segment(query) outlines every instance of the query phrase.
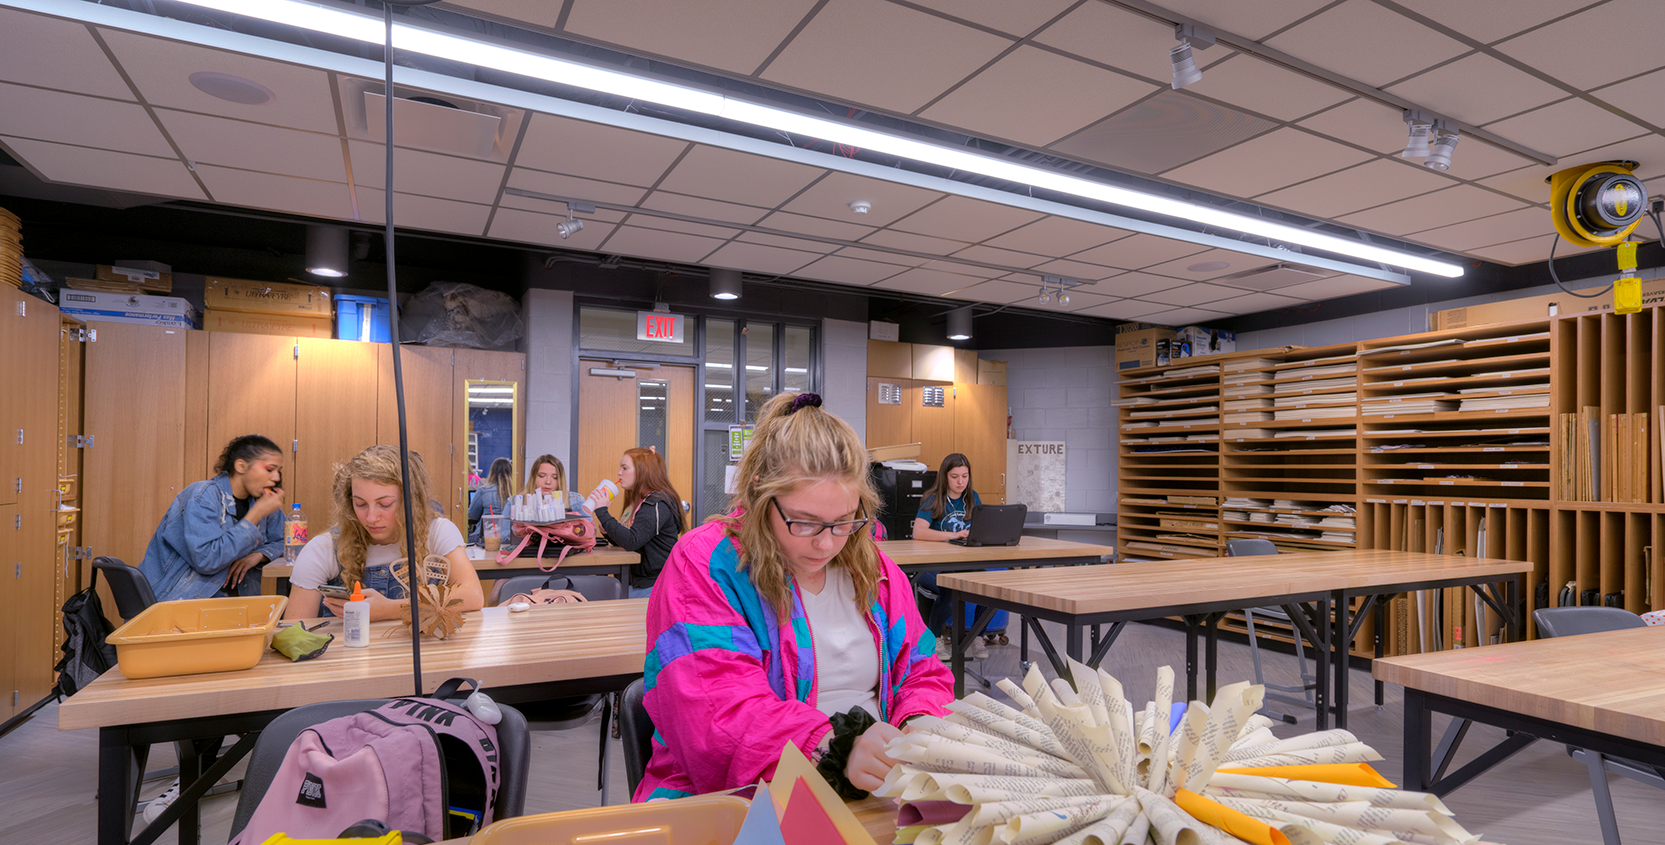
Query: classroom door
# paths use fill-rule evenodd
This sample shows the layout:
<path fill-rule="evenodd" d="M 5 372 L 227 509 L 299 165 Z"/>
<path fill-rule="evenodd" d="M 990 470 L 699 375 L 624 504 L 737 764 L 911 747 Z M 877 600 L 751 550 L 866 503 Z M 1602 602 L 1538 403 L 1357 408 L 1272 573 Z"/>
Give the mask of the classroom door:
<path fill-rule="evenodd" d="M 672 366 L 615 368 L 609 361 L 581 360 L 579 375 L 579 434 L 577 456 L 568 485 L 582 496 L 588 494 L 602 479 L 616 479 L 618 460 L 627 448 L 652 446 L 666 458 L 671 482 L 685 501 L 692 501 L 694 471 L 694 367 Z M 627 376 L 599 374 L 595 370 L 634 373 Z"/>

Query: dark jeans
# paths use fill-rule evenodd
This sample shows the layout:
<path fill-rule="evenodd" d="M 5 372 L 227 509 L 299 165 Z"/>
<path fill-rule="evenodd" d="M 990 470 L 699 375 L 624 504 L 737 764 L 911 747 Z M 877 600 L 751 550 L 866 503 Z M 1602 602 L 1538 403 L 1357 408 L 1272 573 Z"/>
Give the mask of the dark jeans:
<path fill-rule="evenodd" d="M 957 591 L 938 587 L 938 573 L 934 571 L 928 571 L 917 574 L 916 583 L 938 596 L 932 605 L 925 619 L 927 626 L 934 635 L 941 636 L 944 632 L 951 617 Z M 1005 628 L 996 629 L 992 628 L 984 633 L 1000 633 Z"/>

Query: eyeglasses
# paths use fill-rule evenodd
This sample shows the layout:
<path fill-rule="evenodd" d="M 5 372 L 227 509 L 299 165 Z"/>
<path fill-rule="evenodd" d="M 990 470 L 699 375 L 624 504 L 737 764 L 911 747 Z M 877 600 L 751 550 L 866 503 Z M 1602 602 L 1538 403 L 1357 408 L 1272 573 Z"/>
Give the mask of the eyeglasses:
<path fill-rule="evenodd" d="M 770 500 L 786 525 L 790 534 L 800 537 L 812 537 L 830 529 L 833 536 L 845 537 L 858 533 L 872 520 L 868 518 L 830 523 L 791 519 L 786 517 L 777 500 Z"/>

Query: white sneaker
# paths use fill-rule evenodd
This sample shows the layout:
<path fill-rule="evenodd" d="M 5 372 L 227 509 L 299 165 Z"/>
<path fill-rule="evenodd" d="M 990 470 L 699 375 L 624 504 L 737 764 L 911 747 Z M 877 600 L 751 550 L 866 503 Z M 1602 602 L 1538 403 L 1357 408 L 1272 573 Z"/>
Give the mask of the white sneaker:
<path fill-rule="evenodd" d="M 988 657 L 988 651 L 983 637 L 975 637 L 970 652 L 969 657 L 973 659 L 984 659 Z"/>
<path fill-rule="evenodd" d="M 937 638 L 935 649 L 935 653 L 938 659 L 946 663 L 951 659 L 951 645 L 946 635 Z"/>
<path fill-rule="evenodd" d="M 143 819 L 147 825 L 155 821 L 162 813 L 167 808 L 179 797 L 181 789 L 180 781 L 176 778 L 162 794 L 148 802 L 143 811 Z"/>

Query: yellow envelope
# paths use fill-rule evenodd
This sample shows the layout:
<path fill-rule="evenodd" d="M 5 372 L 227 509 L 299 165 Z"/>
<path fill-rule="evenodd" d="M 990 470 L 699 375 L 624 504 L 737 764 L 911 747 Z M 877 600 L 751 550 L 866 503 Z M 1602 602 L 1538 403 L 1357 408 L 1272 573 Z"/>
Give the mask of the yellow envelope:
<path fill-rule="evenodd" d="M 1318 764 L 1229 769 L 1218 769 L 1223 773 L 1280 778 L 1365 787 L 1396 788 L 1395 784 L 1388 781 L 1366 763 L 1342 763 L 1338 764 Z"/>

